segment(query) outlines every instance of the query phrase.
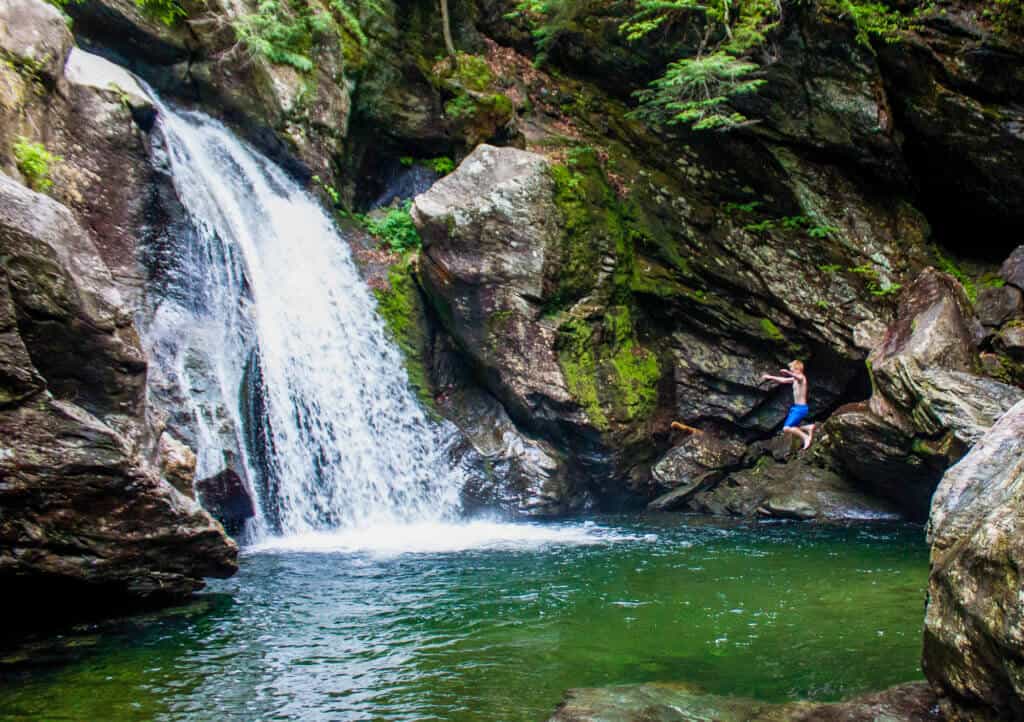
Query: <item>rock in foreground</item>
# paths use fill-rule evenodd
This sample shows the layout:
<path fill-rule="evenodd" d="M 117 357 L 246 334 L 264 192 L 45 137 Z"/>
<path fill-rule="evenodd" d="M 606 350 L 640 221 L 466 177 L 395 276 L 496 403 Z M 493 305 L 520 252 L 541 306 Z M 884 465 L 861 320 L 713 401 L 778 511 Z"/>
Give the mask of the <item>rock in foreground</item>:
<path fill-rule="evenodd" d="M 42 614 L 56 603 L 64 607 L 62 616 L 100 604 L 106 607 L 180 599 L 203 586 L 203 576 L 226 577 L 236 572 L 237 547 L 199 505 L 162 478 L 158 469 L 166 464 L 156 440 L 160 432 L 147 421 L 145 398 L 146 364 L 133 323 L 94 244 L 66 207 L 0 174 L 0 584 L 23 613 Z"/>
<path fill-rule="evenodd" d="M 784 704 L 770 704 L 747 699 L 708 695 L 684 685 L 654 684 L 571 690 L 549 722 L 812 722 L 878 722 L 890 720 L 904 722 L 936 722 L 942 719 L 938 710 L 935 695 L 926 683 L 912 683 L 891 688 L 882 692 L 855 698 L 846 702 L 826 704 L 803 702 Z"/>
<path fill-rule="evenodd" d="M 929 595 L 924 638 L 924 671 L 934 686 L 945 695 L 944 705 L 950 719 L 978 721 L 1024 719 L 1024 606 L 1020 573 L 1024 560 L 1024 400 L 1010 409 L 965 457 L 945 474 L 934 496 L 928 531 L 932 545 Z"/>

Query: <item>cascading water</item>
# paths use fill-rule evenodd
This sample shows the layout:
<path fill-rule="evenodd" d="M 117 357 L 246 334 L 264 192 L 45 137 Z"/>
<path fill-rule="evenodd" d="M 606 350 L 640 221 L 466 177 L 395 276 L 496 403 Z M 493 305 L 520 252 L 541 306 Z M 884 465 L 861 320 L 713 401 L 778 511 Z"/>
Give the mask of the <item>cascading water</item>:
<path fill-rule="evenodd" d="M 447 461 L 445 429 L 429 421 L 410 391 L 400 353 L 387 337 L 370 292 L 359 277 L 347 244 L 318 203 L 276 166 L 206 115 L 169 109 L 150 91 L 156 105 L 174 187 L 196 230 L 178 252 L 190 278 L 184 297 L 162 303 L 146 330 L 147 341 L 167 373 L 174 375 L 198 426 L 199 474 L 217 472 L 224 464 L 223 437 L 225 427 L 241 435 L 244 398 L 256 394 L 262 416 L 257 425 L 257 444 L 265 453 L 256 460 L 250 444 L 236 443 L 249 478 L 264 476 L 256 537 L 274 530 L 286 535 L 345 528 L 440 520 L 456 512 L 462 473 Z M 213 379 L 224 402 L 220 409 L 210 402 L 209 379 Z M 196 367 L 203 367 L 203 384 L 197 381 Z"/>

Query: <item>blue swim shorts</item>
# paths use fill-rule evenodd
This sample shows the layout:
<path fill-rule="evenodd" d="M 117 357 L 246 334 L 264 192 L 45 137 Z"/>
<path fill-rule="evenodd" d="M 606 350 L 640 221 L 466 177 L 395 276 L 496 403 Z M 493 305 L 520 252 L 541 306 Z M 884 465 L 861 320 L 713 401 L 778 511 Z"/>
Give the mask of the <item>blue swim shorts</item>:
<path fill-rule="evenodd" d="M 808 416 L 809 408 L 807 405 L 793 405 L 790 410 L 785 420 L 784 427 L 796 427 Z"/>

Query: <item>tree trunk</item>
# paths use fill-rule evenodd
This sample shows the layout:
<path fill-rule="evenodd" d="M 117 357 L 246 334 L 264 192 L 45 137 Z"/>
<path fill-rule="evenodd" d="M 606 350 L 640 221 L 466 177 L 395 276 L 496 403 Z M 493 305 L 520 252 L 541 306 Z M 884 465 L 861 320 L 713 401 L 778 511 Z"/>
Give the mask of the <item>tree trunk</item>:
<path fill-rule="evenodd" d="M 440 5 L 443 29 L 444 40 L 447 52 L 449 56 L 455 56 L 456 52 L 451 34 L 450 19 L 448 4 L 448 0 L 440 0 Z"/>

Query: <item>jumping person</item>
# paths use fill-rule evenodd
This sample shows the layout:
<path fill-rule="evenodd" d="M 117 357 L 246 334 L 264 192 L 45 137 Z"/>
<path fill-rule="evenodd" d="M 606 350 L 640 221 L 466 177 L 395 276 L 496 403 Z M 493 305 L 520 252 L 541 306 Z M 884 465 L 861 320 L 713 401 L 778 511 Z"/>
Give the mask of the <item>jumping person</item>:
<path fill-rule="evenodd" d="M 806 449 L 811 445 L 815 424 L 799 425 L 809 414 L 809 408 L 807 404 L 808 390 L 808 381 L 804 373 L 804 364 L 797 359 L 788 364 L 788 368 L 780 371 L 783 376 L 763 375 L 761 380 L 768 380 L 783 384 L 792 385 L 794 402 L 784 423 L 783 432 L 799 437 L 803 442 L 802 448 Z"/>

